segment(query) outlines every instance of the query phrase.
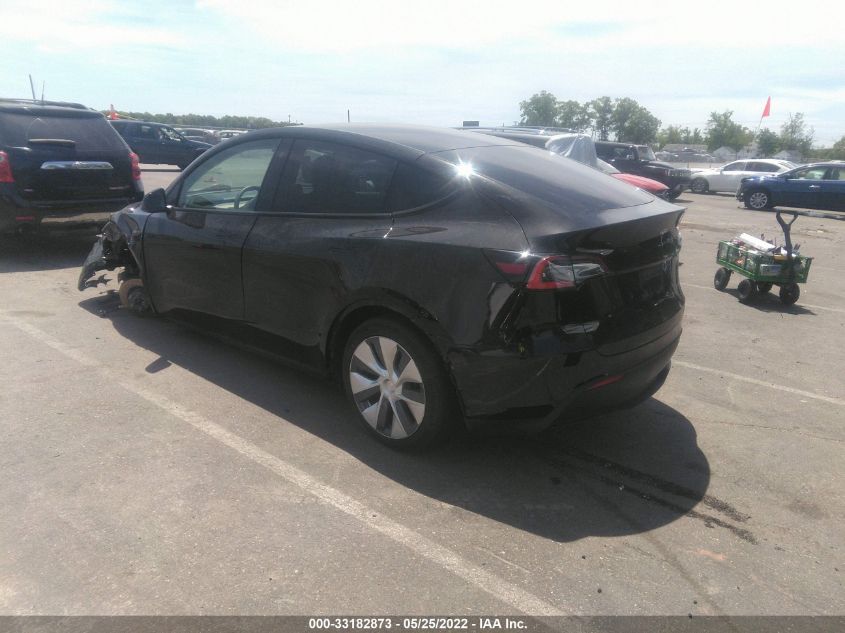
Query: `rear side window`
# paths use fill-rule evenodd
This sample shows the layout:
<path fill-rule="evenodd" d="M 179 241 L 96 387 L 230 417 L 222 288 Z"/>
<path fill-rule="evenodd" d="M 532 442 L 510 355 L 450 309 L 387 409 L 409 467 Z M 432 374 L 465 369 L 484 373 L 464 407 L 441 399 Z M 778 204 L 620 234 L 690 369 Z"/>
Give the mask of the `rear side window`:
<path fill-rule="evenodd" d="M 388 199 L 388 209 L 392 211 L 398 211 L 416 208 L 432 203 L 445 197 L 454 190 L 453 181 L 426 170 L 400 162 L 397 166 L 393 179 Z"/>
<path fill-rule="evenodd" d="M 723 169 L 723 171 L 745 171 L 746 164 L 743 160 L 726 165 Z"/>
<path fill-rule="evenodd" d="M 72 141 L 76 149 L 81 151 L 98 150 L 126 150 L 125 143 L 103 116 L 65 116 L 53 114 L 15 113 L 5 113 L 0 116 L 0 136 L 6 145 L 21 147 L 34 147 L 43 146 L 44 139 Z"/>
<path fill-rule="evenodd" d="M 776 165 L 767 163 L 759 162 L 751 162 L 748 167 L 748 171 L 765 172 L 776 172 L 781 169 Z"/>
<path fill-rule="evenodd" d="M 295 213 L 380 213 L 385 211 L 387 195 L 396 165 L 396 160 L 378 154 L 348 146 L 327 142 L 301 139 L 295 142 L 283 172 L 282 205 L 280 211 Z"/>

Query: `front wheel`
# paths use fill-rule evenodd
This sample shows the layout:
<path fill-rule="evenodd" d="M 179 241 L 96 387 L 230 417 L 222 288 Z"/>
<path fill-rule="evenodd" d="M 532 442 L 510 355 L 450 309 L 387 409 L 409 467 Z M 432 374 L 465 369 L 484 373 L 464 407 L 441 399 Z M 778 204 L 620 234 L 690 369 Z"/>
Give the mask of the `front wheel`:
<path fill-rule="evenodd" d="M 365 322 L 352 333 L 346 344 L 342 364 L 342 376 L 347 394 L 361 423 L 382 443 L 397 449 L 421 449 L 429 447 L 447 438 L 456 420 L 457 410 L 453 388 L 440 359 L 430 344 L 422 335 L 406 325 L 391 319 L 379 318 Z"/>
<path fill-rule="evenodd" d="M 666 192 L 666 199 L 671 201 L 676 199 L 677 198 L 681 195 L 681 191 L 670 189 Z"/>
<path fill-rule="evenodd" d="M 707 181 L 703 178 L 697 178 L 692 181 L 690 186 L 690 190 L 694 193 L 703 194 L 709 192 L 709 186 Z"/>
<path fill-rule="evenodd" d="M 745 193 L 744 201 L 746 208 L 757 210 L 763 210 L 771 207 L 772 206 L 770 194 L 767 191 L 758 189 L 759 190 L 751 190 Z"/>
<path fill-rule="evenodd" d="M 716 272 L 714 278 L 714 286 L 717 290 L 721 291 L 725 289 L 729 282 L 731 274 L 730 270 L 724 267 L 720 267 Z"/>

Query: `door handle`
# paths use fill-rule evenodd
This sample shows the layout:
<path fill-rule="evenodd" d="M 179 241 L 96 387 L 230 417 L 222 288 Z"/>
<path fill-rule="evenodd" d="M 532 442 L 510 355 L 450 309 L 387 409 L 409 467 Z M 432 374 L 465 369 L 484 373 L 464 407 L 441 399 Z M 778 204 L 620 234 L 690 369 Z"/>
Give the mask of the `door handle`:
<path fill-rule="evenodd" d="M 818 185 L 809 185 L 809 189 L 814 190 L 820 189 L 820 186 Z"/>
<path fill-rule="evenodd" d="M 192 244 L 192 247 L 197 249 L 204 250 L 221 250 L 221 247 L 213 244 L 202 243 L 198 244 Z"/>

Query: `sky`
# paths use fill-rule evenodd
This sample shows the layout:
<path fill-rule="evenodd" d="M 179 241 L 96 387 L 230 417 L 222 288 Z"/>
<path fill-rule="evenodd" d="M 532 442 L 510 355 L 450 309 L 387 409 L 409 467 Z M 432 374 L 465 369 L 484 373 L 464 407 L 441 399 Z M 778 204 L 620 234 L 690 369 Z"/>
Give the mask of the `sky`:
<path fill-rule="evenodd" d="M 735 121 L 756 130 L 767 98 L 772 97 L 771 115 L 762 124 L 777 132 L 789 113 L 802 112 L 815 131 L 816 145 L 829 146 L 845 134 L 845 38 L 841 37 L 845 3 L 823 3 L 821 14 L 799 3 L 603 1 L 599 2 L 434 0 L 261 1 L 257 0 L 0 0 L 0 97 L 30 97 L 30 73 L 39 96 L 43 81 L 46 99 L 77 101 L 98 109 L 180 113 L 249 115 L 311 123 L 351 120 L 455 126 L 466 120 L 480 120 L 482 125 L 514 124 L 520 117 L 519 102 L 544 89 L 564 100 L 586 101 L 601 96 L 634 98 L 667 125 L 704 128 L 711 111 L 732 110 Z"/>

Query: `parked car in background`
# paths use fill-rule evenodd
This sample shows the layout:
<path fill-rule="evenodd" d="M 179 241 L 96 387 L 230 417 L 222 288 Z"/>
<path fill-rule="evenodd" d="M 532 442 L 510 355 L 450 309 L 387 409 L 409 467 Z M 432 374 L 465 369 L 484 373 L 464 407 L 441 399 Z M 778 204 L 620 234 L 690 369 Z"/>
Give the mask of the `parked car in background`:
<path fill-rule="evenodd" d="M 43 225 L 93 223 L 102 224 L 107 215 L 143 197 L 140 170 L 137 157 L 101 113 L 81 105 L 62 102 L 0 99 L 0 232 L 29 232 Z"/>
<path fill-rule="evenodd" d="M 138 156 L 141 163 L 175 165 L 184 170 L 195 158 L 213 146 L 208 143 L 187 139 L 172 127 L 158 123 L 123 120 L 113 120 L 109 122 L 125 140 L 129 146 Z"/>
<path fill-rule="evenodd" d="M 833 161 L 806 165 L 782 173 L 742 178 L 736 196 L 750 209 L 759 210 L 779 206 L 837 210 L 845 210 L 845 162 Z"/>
<path fill-rule="evenodd" d="M 696 193 L 719 192 L 736 192 L 742 178 L 783 172 L 796 168 L 795 164 L 787 161 L 771 159 L 750 159 L 731 162 L 721 167 L 704 170 L 693 170 L 690 190 Z"/>
<path fill-rule="evenodd" d="M 633 186 L 644 190 L 658 197 L 667 199 L 669 189 L 664 183 L 645 177 L 632 174 L 623 173 L 611 165 L 601 159 L 597 160 L 598 167 L 601 171 Z"/>
<path fill-rule="evenodd" d="M 187 139 L 207 143 L 211 145 L 219 143 L 221 139 L 217 131 L 205 129 L 180 127 L 175 129 Z"/>
<path fill-rule="evenodd" d="M 685 148 L 681 150 L 673 153 L 676 155 L 675 162 L 711 163 L 718 160 L 716 157 L 708 153 L 688 148 Z"/>
<path fill-rule="evenodd" d="M 142 203 L 114 214 L 83 265 L 78 284 L 81 291 L 97 270 L 123 268 L 120 295 L 131 309 L 188 318 L 341 380 L 355 418 L 379 440 L 394 447 L 419 448 L 442 439 L 462 420 L 469 426 L 543 427 L 560 418 L 629 406 L 649 396 L 662 384 L 681 333 L 684 299 L 678 279 L 679 222 L 684 210 L 568 159 L 514 141 L 455 130 L 415 126 L 339 125 L 273 128 L 242 135 L 208 151 L 169 186 L 149 193 Z"/>
<path fill-rule="evenodd" d="M 245 132 L 242 130 L 222 130 L 217 133 L 220 140 L 225 140 L 239 135 Z"/>
<path fill-rule="evenodd" d="M 659 162 L 651 148 L 645 145 L 604 141 L 595 141 L 597 156 L 623 173 L 628 173 L 646 177 L 663 183 L 668 187 L 667 198 L 671 200 L 676 198 L 689 186 L 691 179 L 690 170 L 677 168 L 667 163 Z"/>
<path fill-rule="evenodd" d="M 676 154 L 671 152 L 665 151 L 659 151 L 654 153 L 657 160 L 671 162 L 678 161 L 680 157 Z"/>

